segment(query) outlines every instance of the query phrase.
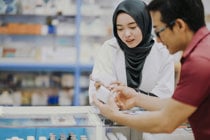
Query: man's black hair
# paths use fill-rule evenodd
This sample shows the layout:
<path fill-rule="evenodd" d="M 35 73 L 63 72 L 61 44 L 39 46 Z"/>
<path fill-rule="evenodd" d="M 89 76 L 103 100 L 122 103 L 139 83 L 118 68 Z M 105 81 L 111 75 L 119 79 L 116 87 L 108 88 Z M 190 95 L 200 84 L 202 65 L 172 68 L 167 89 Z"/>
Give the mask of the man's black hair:
<path fill-rule="evenodd" d="M 147 7 L 149 11 L 159 11 L 162 17 L 161 16 L 161 21 L 166 24 L 169 25 L 169 23 L 179 18 L 185 21 L 189 27 L 193 32 L 196 32 L 201 27 L 206 25 L 205 22 L 205 17 L 203 4 L 201 0 L 152 0 L 148 5 Z"/>

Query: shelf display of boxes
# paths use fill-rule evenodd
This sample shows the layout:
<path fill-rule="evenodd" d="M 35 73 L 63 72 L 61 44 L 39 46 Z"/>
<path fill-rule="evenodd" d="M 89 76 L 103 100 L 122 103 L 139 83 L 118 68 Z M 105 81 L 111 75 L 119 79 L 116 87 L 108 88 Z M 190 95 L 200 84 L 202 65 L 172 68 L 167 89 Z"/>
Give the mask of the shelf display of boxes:
<path fill-rule="evenodd" d="M 67 0 L 47 0 L 49 1 L 39 0 L 36 1 L 32 0 L 23 1 L 19 0 L 13 0 L 9 1 L 1 1 L 0 8 L 0 41 L 2 42 L 0 46 L 0 71 L 3 72 L 12 72 L 10 71 L 37 73 L 37 75 L 41 72 L 70 72 L 74 77 L 74 82 L 73 87 L 74 91 L 73 98 L 71 105 L 84 105 L 85 102 L 80 103 L 83 95 L 84 95 L 86 99 L 86 94 L 79 94 L 82 93 L 87 93 L 88 83 L 84 84 L 84 82 L 89 82 L 82 77 L 86 77 L 88 80 L 94 61 L 94 56 L 98 47 L 102 44 L 104 40 L 111 36 L 109 29 L 111 21 L 102 25 L 104 19 L 107 20 L 104 16 L 113 8 L 112 1 L 108 4 L 97 0 L 95 1 Z M 89 7 L 95 7 L 97 11 L 95 16 Z M 111 18 L 111 14 L 107 16 Z M 81 82 L 84 85 L 81 87 Z M 88 105 L 87 101 L 85 105 Z M 103 26 L 103 31 L 101 26 Z M 86 73 L 85 75 L 81 73 Z"/>

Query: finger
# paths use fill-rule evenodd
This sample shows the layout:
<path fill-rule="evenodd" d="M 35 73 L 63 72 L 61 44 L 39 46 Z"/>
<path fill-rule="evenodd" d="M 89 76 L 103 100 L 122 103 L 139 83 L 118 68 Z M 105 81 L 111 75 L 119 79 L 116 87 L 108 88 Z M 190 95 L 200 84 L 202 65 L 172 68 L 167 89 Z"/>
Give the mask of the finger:
<path fill-rule="evenodd" d="M 116 86 L 112 88 L 111 92 L 117 93 L 122 91 L 125 87 L 126 86 Z"/>
<path fill-rule="evenodd" d="M 120 109 L 123 109 L 124 104 L 120 97 L 121 96 L 116 96 L 115 98 L 115 102 Z"/>
<path fill-rule="evenodd" d="M 111 90 L 115 88 L 115 87 L 119 85 L 115 84 L 110 84 L 108 87 L 109 90 Z"/>
<path fill-rule="evenodd" d="M 121 101 L 115 101 L 117 106 L 118 106 L 118 108 L 122 109 L 123 104 L 122 103 Z"/>
<path fill-rule="evenodd" d="M 114 81 L 113 83 L 112 81 L 110 85 L 117 86 L 125 86 L 125 84 L 119 81 Z"/>
<path fill-rule="evenodd" d="M 98 81 L 96 81 L 94 84 L 94 85 L 97 91 L 100 87 L 101 85 L 102 84 Z"/>
<path fill-rule="evenodd" d="M 112 82 L 111 83 L 111 84 L 115 84 L 119 85 L 121 83 L 118 81 L 114 81 Z"/>

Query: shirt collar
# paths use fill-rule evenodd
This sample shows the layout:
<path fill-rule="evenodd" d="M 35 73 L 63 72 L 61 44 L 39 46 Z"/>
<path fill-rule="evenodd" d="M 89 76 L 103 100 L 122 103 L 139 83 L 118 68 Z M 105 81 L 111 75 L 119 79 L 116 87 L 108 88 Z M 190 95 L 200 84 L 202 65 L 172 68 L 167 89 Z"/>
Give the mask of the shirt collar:
<path fill-rule="evenodd" d="M 186 58 L 192 51 L 195 47 L 196 49 L 197 44 L 208 34 L 209 34 L 209 32 L 206 26 L 205 26 L 201 28 L 194 34 L 194 35 L 191 42 L 189 44 L 183 54 L 182 58 Z"/>

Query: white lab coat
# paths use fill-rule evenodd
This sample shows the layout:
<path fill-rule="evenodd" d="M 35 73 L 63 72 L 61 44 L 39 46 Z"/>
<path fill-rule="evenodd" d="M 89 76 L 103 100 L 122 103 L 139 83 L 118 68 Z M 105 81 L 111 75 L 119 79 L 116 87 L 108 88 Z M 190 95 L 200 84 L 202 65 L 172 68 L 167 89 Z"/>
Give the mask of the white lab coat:
<path fill-rule="evenodd" d="M 173 93 L 174 89 L 174 65 L 173 56 L 169 54 L 168 50 L 162 44 L 155 42 L 150 52 L 145 61 L 145 63 L 142 72 L 142 80 L 141 84 L 139 88 L 144 91 L 152 93 L 156 95 L 161 98 L 171 97 Z M 120 81 L 126 85 L 127 85 L 126 73 L 125 66 L 125 59 L 123 51 L 120 48 L 115 38 L 112 38 L 104 43 L 99 49 L 98 53 L 95 58 L 95 61 L 92 73 L 92 77 L 104 83 L 105 84 L 109 85 L 110 82 L 117 81 L 115 80 Z M 94 82 L 90 82 L 89 89 L 89 103 L 92 104 L 92 94 L 96 92 L 94 85 Z"/>

